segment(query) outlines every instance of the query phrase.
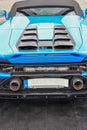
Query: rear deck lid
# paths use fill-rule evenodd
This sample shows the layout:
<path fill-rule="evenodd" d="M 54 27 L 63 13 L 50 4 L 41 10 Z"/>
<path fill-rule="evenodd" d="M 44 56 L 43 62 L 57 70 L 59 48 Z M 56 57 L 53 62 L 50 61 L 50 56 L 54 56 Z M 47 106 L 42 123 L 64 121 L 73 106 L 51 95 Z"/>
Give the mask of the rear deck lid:
<path fill-rule="evenodd" d="M 81 17 L 77 16 L 34 16 L 36 17 L 32 16 L 34 17 L 27 17 L 27 19 L 22 21 L 23 22 L 23 26 L 19 26 L 20 22 L 19 24 L 20 21 L 18 21 L 19 17 L 14 17 L 12 21 L 12 33 L 10 41 L 10 45 L 15 53 L 20 53 L 21 51 L 24 52 L 28 53 L 32 51 L 32 50 L 36 52 L 41 50 L 42 49 L 60 50 L 71 50 L 75 52 L 79 50 L 79 49 L 83 43 L 83 41 L 81 35 L 81 28 L 80 30 L 81 24 Z M 76 22 L 73 22 L 74 21 Z"/>

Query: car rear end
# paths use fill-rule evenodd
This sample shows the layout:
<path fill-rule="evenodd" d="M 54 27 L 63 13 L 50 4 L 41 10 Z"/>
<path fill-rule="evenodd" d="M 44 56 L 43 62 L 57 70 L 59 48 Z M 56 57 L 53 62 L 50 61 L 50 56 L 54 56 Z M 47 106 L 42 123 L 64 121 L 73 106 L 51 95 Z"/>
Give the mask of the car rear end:
<path fill-rule="evenodd" d="M 10 27 L 11 29 L 8 38 L 8 43 L 2 39 L 2 41 L 6 42 L 6 47 L 10 49 L 4 50 L 4 44 L 3 44 L 0 49 L 0 53 L 2 51 L 4 52 L 4 56 L 0 57 L 0 97 L 21 98 L 35 98 L 39 97 L 52 98 L 56 97 L 57 98 L 66 98 L 75 97 L 86 96 L 87 92 L 87 85 L 86 87 L 87 81 L 87 54 L 85 50 L 84 54 L 80 48 L 84 49 L 85 45 L 85 40 L 86 40 L 84 32 L 85 29 L 83 25 L 81 29 L 81 26 L 82 18 L 78 16 L 26 16 L 28 17 L 25 16 L 21 17 L 13 17 L 10 21 L 11 25 Z M 6 30 L 2 32 L 5 33 Z M 21 22 L 22 20 L 22 24 L 20 24 Z M 72 21 L 75 20 L 75 22 Z"/>
<path fill-rule="evenodd" d="M 13 98 L 36 98 L 41 97 L 52 98 L 56 97 L 57 98 L 64 98 L 77 97 L 81 97 L 86 96 L 87 92 L 87 65 L 86 60 L 84 57 L 84 56 L 76 54 L 49 54 L 39 53 L 41 54 L 23 55 L 19 55 L 11 56 L 9 60 L 4 61 L 0 61 L 0 97 Z M 29 60 L 31 61 L 32 59 L 32 64 L 31 62 L 27 64 L 23 63 L 19 64 L 17 61 L 20 61 L 21 58 L 24 58 L 24 60 L 29 62 Z M 80 59 L 82 60 L 81 62 L 74 62 L 75 58 Z M 15 63 L 13 64 L 11 63 L 14 59 L 16 62 L 16 65 Z M 62 63 L 63 60 L 66 60 L 66 63 Z M 83 58 L 83 60 L 81 58 L 82 56 Z"/>

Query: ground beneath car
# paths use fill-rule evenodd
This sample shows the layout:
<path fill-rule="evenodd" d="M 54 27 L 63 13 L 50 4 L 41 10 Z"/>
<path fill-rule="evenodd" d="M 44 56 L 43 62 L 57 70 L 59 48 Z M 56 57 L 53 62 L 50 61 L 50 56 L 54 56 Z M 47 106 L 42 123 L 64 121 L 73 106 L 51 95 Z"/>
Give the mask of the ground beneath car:
<path fill-rule="evenodd" d="M 29 101 L 25 101 L 7 100 L 0 100 L 0 130 L 87 130 L 87 99 L 84 100 L 80 99 L 82 100 L 68 101 L 35 101 L 33 102 Z"/>

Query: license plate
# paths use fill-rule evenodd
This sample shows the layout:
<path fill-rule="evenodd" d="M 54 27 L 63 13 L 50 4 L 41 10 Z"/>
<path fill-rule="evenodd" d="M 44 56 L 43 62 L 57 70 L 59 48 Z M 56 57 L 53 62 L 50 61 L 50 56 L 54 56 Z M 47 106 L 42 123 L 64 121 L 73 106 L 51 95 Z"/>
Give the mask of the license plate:
<path fill-rule="evenodd" d="M 69 86 L 69 80 L 68 79 L 60 78 L 36 78 L 34 79 L 30 79 L 26 80 L 27 82 L 27 87 L 30 88 L 64 88 Z"/>

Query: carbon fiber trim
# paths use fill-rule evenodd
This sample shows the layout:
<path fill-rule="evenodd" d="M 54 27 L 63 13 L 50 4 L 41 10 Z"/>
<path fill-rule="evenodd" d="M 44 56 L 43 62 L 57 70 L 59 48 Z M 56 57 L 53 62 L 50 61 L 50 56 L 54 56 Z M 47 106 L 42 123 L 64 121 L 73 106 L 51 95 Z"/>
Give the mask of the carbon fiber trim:
<path fill-rule="evenodd" d="M 35 50 L 43 48 L 50 49 L 73 49 L 74 45 L 75 45 L 74 41 L 72 37 L 69 33 L 64 26 L 54 26 L 53 36 L 53 40 L 48 40 L 50 39 L 46 40 L 39 40 L 38 37 L 38 30 L 37 26 L 30 26 L 26 27 L 26 28 L 23 33 L 19 39 L 18 43 L 17 44 L 17 48 L 20 50 L 32 50 L 37 49 Z"/>
<path fill-rule="evenodd" d="M 54 48 L 57 49 L 73 49 L 73 48 L 75 44 L 73 39 L 69 33 L 64 26 L 55 26 L 54 29 L 54 39 L 53 37 L 54 44 Z"/>
<path fill-rule="evenodd" d="M 37 49 L 38 45 L 38 38 L 37 27 L 35 26 L 29 26 L 31 27 L 26 27 L 26 28 L 23 33 L 22 35 L 19 39 L 18 43 L 17 44 L 17 48 L 20 50 L 27 50 L 25 49 L 30 50 L 34 49 L 32 50 Z"/>

